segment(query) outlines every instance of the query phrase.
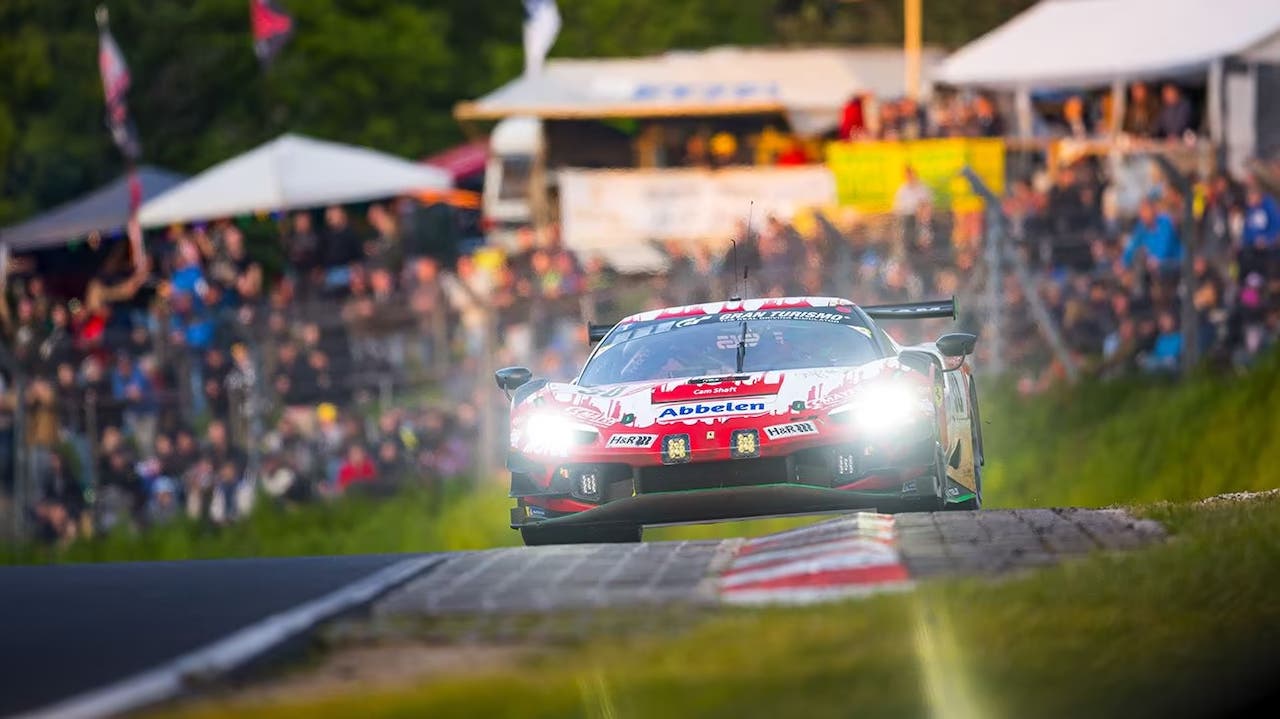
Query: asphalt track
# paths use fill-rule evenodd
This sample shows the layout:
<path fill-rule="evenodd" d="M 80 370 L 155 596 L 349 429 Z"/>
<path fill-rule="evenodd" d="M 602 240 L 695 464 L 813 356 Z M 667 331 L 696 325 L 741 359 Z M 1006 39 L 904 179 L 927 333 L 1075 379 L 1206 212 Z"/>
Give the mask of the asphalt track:
<path fill-rule="evenodd" d="M 328 557 L 16 567 L 0 568 L 0 717 L 28 711 L 135 674 L 214 641 L 259 620 L 338 589 L 401 560 L 403 556 Z"/>
<path fill-rule="evenodd" d="M 477 617 L 644 605 L 809 602 L 910 587 L 917 580 L 948 574 L 988 575 L 1030 569 L 1098 550 L 1131 549 L 1164 536 L 1159 526 L 1112 510 L 1047 509 L 888 515 L 852 514 L 781 534 L 750 540 L 530 547 L 447 554 L 289 558 L 0 568 L 0 716 L 37 712 L 34 716 L 101 716 L 168 698 L 188 688 L 192 675 L 205 679 L 264 652 L 284 637 L 301 635 L 341 610 L 365 607 L 373 621 L 464 614 Z"/>

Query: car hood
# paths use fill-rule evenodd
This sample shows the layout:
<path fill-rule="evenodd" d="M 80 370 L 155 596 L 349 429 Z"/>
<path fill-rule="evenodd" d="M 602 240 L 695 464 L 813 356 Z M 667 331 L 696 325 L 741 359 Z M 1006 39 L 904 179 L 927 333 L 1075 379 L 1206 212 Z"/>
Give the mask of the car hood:
<path fill-rule="evenodd" d="M 602 428 L 618 427 L 637 428 L 685 424 L 718 424 L 738 418 L 789 414 L 796 411 L 825 409 L 847 402 L 859 385 L 905 371 L 896 358 L 887 358 L 850 368 L 815 368 L 743 374 L 730 377 L 706 377 L 583 387 L 567 383 L 550 383 L 521 402 L 516 409 L 516 415 L 547 412 L 562 415 L 587 425 Z"/>

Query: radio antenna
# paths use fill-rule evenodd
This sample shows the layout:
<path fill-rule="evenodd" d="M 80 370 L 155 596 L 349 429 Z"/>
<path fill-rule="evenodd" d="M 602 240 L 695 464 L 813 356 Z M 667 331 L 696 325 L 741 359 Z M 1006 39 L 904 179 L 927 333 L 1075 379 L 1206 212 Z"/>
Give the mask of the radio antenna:
<path fill-rule="evenodd" d="M 745 282 L 749 273 L 749 265 L 740 263 L 739 258 L 737 241 L 733 242 L 734 258 L 734 274 L 738 284 L 738 291 L 736 297 L 730 298 L 738 301 L 742 300 L 745 290 Z M 752 226 L 754 206 L 753 199 L 749 204 L 746 226 L 746 236 L 745 240 L 749 241 L 752 234 Z M 738 267 L 741 266 L 742 271 L 740 277 L 738 274 Z"/>
<path fill-rule="evenodd" d="M 733 276 L 736 280 L 738 272 L 739 263 L 738 244 L 737 239 L 731 238 L 733 261 Z M 741 301 L 741 284 L 739 284 L 738 292 L 730 296 L 730 301 Z"/>

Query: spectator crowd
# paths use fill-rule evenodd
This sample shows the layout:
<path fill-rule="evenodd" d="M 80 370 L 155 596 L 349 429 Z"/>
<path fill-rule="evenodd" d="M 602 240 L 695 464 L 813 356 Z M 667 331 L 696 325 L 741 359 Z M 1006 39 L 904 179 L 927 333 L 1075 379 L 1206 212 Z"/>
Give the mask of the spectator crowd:
<path fill-rule="evenodd" d="M 1245 366 L 1275 341 L 1280 330 L 1280 213 L 1265 170 L 1237 180 L 1222 172 L 1195 182 L 1187 195 L 1164 180 L 1152 182 L 1137 196 L 1132 218 L 1120 211 L 1120 188 L 1099 162 L 1087 158 L 1050 176 L 1016 183 L 1004 201 L 1019 254 L 1037 273 L 1037 292 L 1060 331 L 1073 363 L 1108 377 L 1136 371 L 1171 374 L 1179 370 L 1186 352 L 1218 366 Z M 1062 376 L 1062 358 L 1051 357 L 1026 307 L 1026 288 L 1011 282 L 1005 285 L 1004 305 L 1010 318 L 1007 353 L 1011 365 L 1044 370 L 1022 378 L 1023 390 L 1038 391 Z M 1191 271 L 1185 309 L 1181 285 L 1185 258 Z M 1184 332 L 1185 317 L 1196 323 Z M 1183 346 L 1188 336 L 1194 347 Z"/>
<path fill-rule="evenodd" d="M 1030 115 L 1032 136 L 1084 140 L 1110 135 L 1114 129 L 1134 138 L 1158 140 L 1183 140 L 1197 133 L 1199 118 L 1192 103 L 1180 85 L 1165 82 L 1156 89 L 1144 81 L 1129 85 L 1118 123 L 1111 91 L 1075 92 L 1043 97 L 1034 102 Z M 990 95 L 939 92 L 926 103 L 907 97 L 879 100 L 867 92 L 854 96 L 844 105 L 837 138 L 843 140 L 910 140 L 961 137 L 1003 137 L 1015 131 Z"/>
<path fill-rule="evenodd" d="M 66 541 L 121 525 L 148 526 L 179 514 L 220 524 L 246 515 L 261 497 L 291 503 L 356 491 L 381 491 L 408 482 L 437 482 L 473 471 L 480 416 L 475 404 L 474 362 L 454 362 L 452 328 L 474 290 L 415 245 L 403 226 L 409 215 L 376 203 L 368 208 L 365 226 L 357 228 L 343 207 L 329 207 L 319 222 L 305 211 L 286 219 L 275 242 L 252 244 L 235 221 L 175 228 L 147 239 L 133 226 L 128 238 L 92 249 L 97 270 L 75 297 L 53 292 L 48 278 L 26 263 L 14 263 L 24 274 L 9 277 L 0 317 L 7 357 L 0 381 L 0 503 L 11 501 L 20 487 L 38 534 L 51 541 Z M 269 273 L 260 258 L 274 255 L 286 258 Z"/>
<path fill-rule="evenodd" d="M 925 101 L 909 97 L 879 98 L 867 91 L 851 97 L 842 107 L 838 126 L 823 137 L 805 138 L 779 130 L 774 124 L 745 121 L 730 123 L 652 121 L 635 139 L 636 154 L 648 165 L 716 168 L 743 165 L 795 166 L 823 161 L 823 141 L 900 141 L 955 138 L 998 138 L 1016 134 L 1017 128 L 993 96 L 981 93 L 938 92 Z M 1029 116 L 1031 137 L 1050 139 L 1093 140 L 1121 133 L 1133 139 L 1152 141 L 1194 141 L 1202 119 L 1183 87 L 1171 82 L 1156 86 L 1137 81 L 1129 86 L 1118 119 L 1111 90 L 1054 94 L 1035 99 Z"/>
<path fill-rule="evenodd" d="M 572 378 L 589 348 L 583 320 L 606 321 L 641 309 L 746 295 L 839 295 L 874 304 L 959 294 L 967 328 L 989 334 L 999 309 L 1002 357 L 985 355 L 992 343 L 979 342 L 978 364 L 1001 361 L 1027 393 L 1041 392 L 1064 376 L 1066 361 L 1100 376 L 1177 372 L 1192 340 L 1196 355 L 1221 366 L 1245 366 L 1280 336 L 1280 207 L 1269 167 L 1242 179 L 1220 174 L 1198 179 L 1187 194 L 1149 170 L 1136 184 L 1113 162 L 1087 158 L 1012 180 L 1002 202 L 1007 254 L 1030 269 L 1031 286 L 1019 282 L 1008 261 L 993 273 L 984 260 L 987 221 L 980 213 L 950 212 L 909 169 L 888 216 L 803 212 L 789 222 L 769 216 L 756 228 L 737 227 L 738 256 L 721 244 L 666 243 L 667 272 L 654 276 L 619 276 L 594 256 L 579 256 L 560 244 L 555 226 L 519 232 L 512 248 L 485 246 L 453 256 L 424 239 L 410 201 L 369 205 L 356 221 L 343 206 L 263 221 L 219 221 L 130 237 L 90 248 L 95 274 L 74 292 L 30 263 L 13 262 L 0 311 L 5 356 L 0 373 L 0 503 L 25 480 L 23 502 L 42 538 L 61 543 L 123 525 L 150 526 L 179 516 L 219 524 L 237 521 L 262 501 L 296 503 L 473 475 L 503 438 L 501 397 L 488 381 L 488 367 L 520 363 L 556 380 Z M 838 136 L 847 139 L 1001 135 L 1005 124 L 991 101 L 941 98 L 923 110 L 911 100 L 876 103 L 857 97 L 845 109 Z M 1152 138 L 1181 138 L 1195 122 L 1178 88 L 1166 85 L 1155 99 L 1146 86 L 1134 85 L 1125 114 L 1125 130 Z M 1063 100 L 1054 125 L 1061 136 L 1088 137 L 1109 123 L 1107 106 L 1073 95 Z M 694 133 L 684 162 L 695 164 L 736 156 L 736 139 Z M 813 160 L 804 148 L 782 137 L 771 160 L 779 164 Z M 933 320 L 898 329 L 909 342 L 934 338 L 945 324 Z M 1187 252 L 1192 255 L 1188 313 L 1179 290 Z M 1000 279 L 999 308 L 983 306 L 984 288 Z M 1067 356 L 1052 352 L 1048 329 L 1061 335 Z M 1053 328 L 1038 325 L 1032 302 L 1046 308 Z M 749 267 L 745 281 L 730 268 Z"/>

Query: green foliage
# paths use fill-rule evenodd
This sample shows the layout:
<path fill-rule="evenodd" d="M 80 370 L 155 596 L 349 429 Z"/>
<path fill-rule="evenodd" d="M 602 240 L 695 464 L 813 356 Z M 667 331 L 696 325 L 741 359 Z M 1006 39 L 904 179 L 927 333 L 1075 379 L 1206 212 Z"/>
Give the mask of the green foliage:
<path fill-rule="evenodd" d="M 523 65 L 520 0 L 314 0 L 285 3 L 295 19 L 296 33 L 269 71 L 263 73 L 252 51 L 247 4 L 244 0 L 109 1 L 112 29 L 133 72 L 133 88 L 128 98 L 141 137 L 144 161 L 191 174 L 288 130 L 367 145 L 414 158 L 448 146 L 463 136 L 451 113 L 454 103 L 480 96 L 519 74 Z M 0 10 L 0 160 L 0 224 L 6 224 L 98 186 L 122 172 L 122 162 L 107 134 L 96 57 L 95 0 L 4 0 Z M 865 0 L 855 3 L 813 0 L 569 0 L 560 3 L 564 26 L 552 56 L 622 56 L 728 44 L 901 42 L 901 0 Z M 1030 3 L 1026 0 L 973 0 L 961 3 L 926 2 L 925 42 L 957 44 L 987 30 Z"/>
<path fill-rule="evenodd" d="M 779 42 L 801 44 L 830 43 L 901 43 L 904 33 L 904 0 L 785 0 L 776 4 L 774 27 L 776 38 Z M 922 36 L 924 44 L 955 48 L 1000 25 L 1011 17 L 1034 4 L 1035 0 L 923 0 Z"/>
<path fill-rule="evenodd" d="M 1243 376 L 1199 376 L 1180 383 L 1146 380 L 1085 384 L 1072 388 L 1063 387 L 1046 398 L 1021 399 L 989 382 L 981 386 L 988 462 L 984 477 L 985 499 L 991 507 L 1089 506 L 1160 501 L 1186 501 L 1231 491 L 1255 490 L 1280 486 L 1280 442 L 1275 441 L 1273 416 L 1280 403 L 1280 355 L 1273 354 Z"/>

